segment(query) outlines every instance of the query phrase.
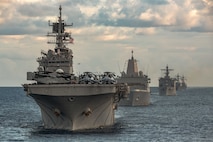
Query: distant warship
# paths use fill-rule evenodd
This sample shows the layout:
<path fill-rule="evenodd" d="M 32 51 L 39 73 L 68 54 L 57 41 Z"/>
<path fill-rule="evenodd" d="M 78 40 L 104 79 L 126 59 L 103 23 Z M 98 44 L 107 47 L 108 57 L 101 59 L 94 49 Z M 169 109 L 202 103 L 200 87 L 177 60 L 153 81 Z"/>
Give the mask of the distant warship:
<path fill-rule="evenodd" d="M 72 25 L 68 25 L 62 20 L 61 11 L 62 9 L 60 5 L 59 10 L 58 22 L 48 24 L 52 27 L 52 32 L 47 34 L 47 36 L 55 37 L 55 41 L 47 42 L 55 44 L 55 49 L 53 50 L 49 49 L 47 53 L 43 51 L 40 53 L 43 55 L 36 60 L 39 64 L 38 71 L 32 72 L 27 72 L 27 80 L 32 80 L 34 83 L 22 85 L 28 96 L 29 94 L 34 99 L 41 109 L 42 118 L 45 128 L 50 129 L 58 129 L 75 131 L 76 130 L 92 129 L 102 127 L 110 126 L 114 124 L 114 111 L 118 102 L 124 97 L 127 97 L 128 91 L 128 86 L 124 84 L 118 84 L 115 80 L 115 75 L 110 72 L 105 72 L 101 75 L 97 75 L 91 72 L 86 72 L 76 77 L 73 72 L 73 59 L 72 50 L 66 47 L 67 43 L 72 43 L 73 39 L 70 33 L 65 32 L 65 27 Z"/>
<path fill-rule="evenodd" d="M 150 103 L 150 86 L 149 88 L 150 78 L 149 79 L 147 75 L 144 75 L 142 71 L 138 71 L 137 61 L 134 59 L 133 54 L 133 50 L 131 59 L 128 60 L 128 65 L 126 74 L 124 71 L 121 73 L 121 77 L 120 77 L 116 80 L 120 83 L 126 83 L 129 85 L 130 89 L 130 93 L 128 98 L 124 99 L 122 99 L 119 103 L 120 106 L 140 106 L 149 105 Z"/>
<path fill-rule="evenodd" d="M 159 81 L 159 95 L 176 95 L 176 78 L 171 78 L 169 75 L 169 71 L 173 71 L 173 69 L 169 69 L 168 66 L 167 64 L 166 69 L 161 69 L 161 71 L 164 71 L 165 75 L 165 76 L 160 78 Z"/>
<path fill-rule="evenodd" d="M 176 90 L 178 91 L 185 90 L 187 87 L 187 85 L 185 81 L 186 80 L 184 76 L 179 76 L 181 75 L 177 74 L 176 81 Z"/>

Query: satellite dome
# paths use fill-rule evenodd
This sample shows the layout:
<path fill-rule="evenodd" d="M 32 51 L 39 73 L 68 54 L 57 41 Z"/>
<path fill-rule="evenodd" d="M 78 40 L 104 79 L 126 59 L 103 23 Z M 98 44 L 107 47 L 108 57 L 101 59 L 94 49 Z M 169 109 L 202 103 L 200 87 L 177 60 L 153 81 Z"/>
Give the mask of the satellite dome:
<path fill-rule="evenodd" d="M 57 73 L 61 74 L 65 72 L 61 69 L 57 69 L 56 72 Z"/>

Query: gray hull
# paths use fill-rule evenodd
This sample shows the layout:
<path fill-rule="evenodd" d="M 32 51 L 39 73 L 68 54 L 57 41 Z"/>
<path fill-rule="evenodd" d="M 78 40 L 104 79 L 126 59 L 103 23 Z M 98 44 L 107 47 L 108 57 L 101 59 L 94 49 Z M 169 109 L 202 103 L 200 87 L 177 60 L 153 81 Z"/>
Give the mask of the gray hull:
<path fill-rule="evenodd" d="M 124 99 L 120 100 L 119 105 L 122 106 L 146 106 L 150 104 L 150 91 L 148 90 L 142 90 L 137 89 L 130 91 L 129 97 Z"/>
<path fill-rule="evenodd" d="M 176 78 L 171 78 L 169 75 L 170 71 L 173 71 L 173 69 L 169 69 L 167 64 L 166 69 L 160 69 L 166 73 L 164 73 L 165 75 L 166 76 L 159 78 L 159 95 L 174 96 L 176 95 Z"/>
<path fill-rule="evenodd" d="M 56 38 L 54 40 L 47 42 L 50 44 L 55 44 L 54 50 L 50 49 L 47 52 L 43 51 L 41 52 L 42 56 L 36 59 L 39 64 L 38 70 L 33 72 L 27 72 L 27 80 L 33 81 L 33 84 L 23 84 L 24 89 L 28 95 L 32 96 L 40 108 L 45 128 L 52 129 L 74 130 L 91 129 L 113 125 L 114 123 L 114 109 L 121 98 L 126 97 L 129 92 L 129 88 L 126 84 L 116 83 L 115 78 L 116 74 L 109 72 L 105 72 L 102 74 L 97 75 L 91 72 L 85 72 L 77 77 L 73 71 L 73 55 L 72 50 L 66 47 L 68 43 L 73 43 L 73 39 L 70 33 L 65 31 L 65 27 L 74 25 L 72 24 L 67 24 L 62 18 L 62 7 L 59 5 L 59 13 L 58 20 L 53 23 L 49 21 L 49 24 L 52 28 L 52 32 L 48 32 L 47 36 Z"/>
<path fill-rule="evenodd" d="M 143 72 L 138 70 L 137 61 L 133 56 L 133 50 L 132 53 L 132 57 L 128 61 L 127 71 L 125 72 L 121 72 L 121 77 L 120 77 L 116 80 L 121 83 L 127 83 L 129 86 L 131 91 L 130 92 L 129 97 L 122 100 L 120 100 L 119 105 L 122 106 L 145 106 L 150 104 L 150 86 L 149 88 L 150 78 L 148 78 L 148 76 L 143 74 Z"/>
<path fill-rule="evenodd" d="M 60 86 L 52 85 L 33 85 L 28 87 L 28 95 L 32 96 L 41 109 L 42 119 L 44 123 L 44 127 L 48 129 L 59 129 L 68 130 L 75 131 L 73 130 L 91 129 L 113 125 L 114 123 L 114 111 L 116 103 L 115 102 L 115 97 L 116 89 L 115 85 L 58 85 Z"/>
<path fill-rule="evenodd" d="M 164 95 L 171 96 L 175 96 L 176 94 L 176 87 L 167 87 L 163 88 L 159 88 L 159 95 Z"/>

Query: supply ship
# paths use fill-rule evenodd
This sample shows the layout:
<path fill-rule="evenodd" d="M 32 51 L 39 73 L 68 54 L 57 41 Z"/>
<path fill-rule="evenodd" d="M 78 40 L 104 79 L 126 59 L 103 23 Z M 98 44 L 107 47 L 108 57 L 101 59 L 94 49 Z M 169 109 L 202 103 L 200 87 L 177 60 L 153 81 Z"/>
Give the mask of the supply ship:
<path fill-rule="evenodd" d="M 31 83 L 23 84 L 24 89 L 28 95 L 32 97 L 39 106 L 41 111 L 42 119 L 44 124 L 44 128 L 49 129 L 55 129 L 75 131 L 80 130 L 101 128 L 114 125 L 115 121 L 114 112 L 118 103 L 122 98 L 127 97 L 128 91 L 128 85 L 116 82 L 114 73 L 109 72 L 105 72 L 102 74 L 97 75 L 91 72 L 85 72 L 77 77 L 73 71 L 73 55 L 72 50 L 67 47 L 67 44 L 74 42 L 71 36 L 71 33 L 65 31 L 65 27 L 74 25 L 73 24 L 67 25 L 62 18 L 62 8 L 60 5 L 59 10 L 59 14 L 57 22 L 51 23 L 49 20 L 49 24 L 52 28 L 52 32 L 48 33 L 47 36 L 54 37 L 55 41 L 47 42 L 50 44 L 55 44 L 54 50 L 49 49 L 48 52 L 43 51 L 41 52 L 42 56 L 37 59 L 39 66 L 37 71 L 33 72 L 27 72 L 27 80 L 31 80 Z"/>
<path fill-rule="evenodd" d="M 173 71 L 173 69 L 169 69 L 167 64 L 166 69 L 161 69 L 161 71 L 163 71 L 165 75 L 164 77 L 160 77 L 159 82 L 159 95 L 168 95 L 168 96 L 172 95 L 176 95 L 176 78 L 171 78 L 169 75 L 170 71 Z"/>
<path fill-rule="evenodd" d="M 127 83 L 130 88 L 130 93 L 128 96 L 128 98 L 122 99 L 119 103 L 120 106 L 145 106 L 150 104 L 150 86 L 149 88 L 150 78 L 149 79 L 147 75 L 144 75 L 142 71 L 138 71 L 138 68 L 137 61 L 133 56 L 133 50 L 132 53 L 132 57 L 128 61 L 127 71 L 125 72 L 121 72 L 121 77 L 120 77 L 116 80 L 120 83 Z"/>

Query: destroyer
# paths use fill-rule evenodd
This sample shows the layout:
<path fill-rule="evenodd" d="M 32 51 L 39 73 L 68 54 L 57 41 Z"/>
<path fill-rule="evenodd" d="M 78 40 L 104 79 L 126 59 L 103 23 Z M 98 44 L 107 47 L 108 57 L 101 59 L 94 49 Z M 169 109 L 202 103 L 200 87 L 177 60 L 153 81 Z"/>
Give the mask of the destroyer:
<path fill-rule="evenodd" d="M 138 71 L 137 61 L 134 59 L 133 54 L 133 50 L 131 59 L 128 60 L 127 72 L 125 74 L 124 70 L 121 74 L 121 77 L 116 80 L 121 83 L 127 83 L 130 87 L 130 93 L 128 98 L 124 99 L 122 99 L 119 103 L 119 105 L 124 106 L 136 106 L 149 105 L 150 103 L 150 86 L 149 88 L 150 78 L 149 79 L 147 75 L 144 75 L 142 71 Z"/>
<path fill-rule="evenodd" d="M 185 90 L 187 87 L 186 81 L 184 80 L 186 80 L 184 76 L 179 76 L 181 75 L 177 74 L 176 81 L 176 90 L 179 91 Z"/>
<path fill-rule="evenodd" d="M 167 64 L 166 69 L 161 69 L 161 71 L 164 71 L 165 75 L 165 76 L 160 78 L 159 81 L 159 95 L 176 95 L 176 80 L 175 78 L 171 78 L 169 75 L 169 72 L 172 71 L 173 71 L 173 69 L 169 69 L 168 66 Z"/>
<path fill-rule="evenodd" d="M 96 75 L 90 72 L 86 72 L 78 77 L 73 74 L 73 59 L 72 50 L 66 47 L 66 44 L 74 41 L 69 32 L 65 32 L 65 27 L 72 25 L 67 25 L 62 18 L 61 11 L 62 9 L 60 5 L 59 10 L 59 14 L 58 21 L 54 23 L 49 22 L 49 26 L 52 26 L 52 32 L 47 34 L 50 36 L 55 37 L 55 42 L 49 42 L 55 44 L 55 50 L 49 50 L 46 54 L 43 50 L 40 54 L 44 55 L 36 60 L 39 64 L 38 71 L 27 73 L 27 80 L 33 80 L 34 83 L 23 85 L 25 92 L 32 97 L 40 107 L 43 121 L 45 129 L 55 129 L 72 130 L 70 131 L 89 129 L 110 126 L 114 124 L 114 112 L 116 105 L 122 97 L 126 97 L 128 90 L 127 84 L 117 84 L 112 73 L 110 72 L 106 72 L 102 75 Z"/>

